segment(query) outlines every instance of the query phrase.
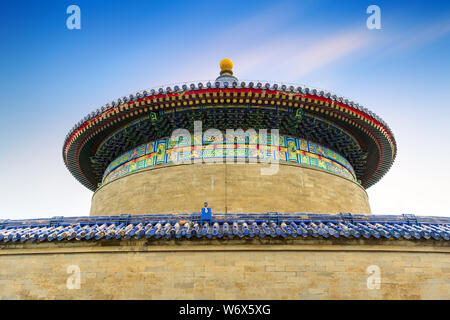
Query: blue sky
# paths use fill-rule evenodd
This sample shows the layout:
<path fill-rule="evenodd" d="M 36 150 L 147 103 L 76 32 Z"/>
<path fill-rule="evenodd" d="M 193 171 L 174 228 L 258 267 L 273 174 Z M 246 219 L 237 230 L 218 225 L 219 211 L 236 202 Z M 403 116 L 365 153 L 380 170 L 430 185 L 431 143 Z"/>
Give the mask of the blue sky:
<path fill-rule="evenodd" d="M 0 34 L 2 47 L 0 51 L 1 89 L 0 145 L 1 155 L 0 218 L 22 218 L 88 215 L 92 193 L 75 180 L 64 166 L 61 153 L 63 139 L 71 127 L 88 113 L 114 99 L 136 91 L 178 81 L 213 79 L 218 75 L 218 62 L 225 57 L 233 60 L 235 75 L 241 79 L 269 80 L 299 83 L 321 88 L 349 97 L 379 114 L 392 128 L 398 143 L 398 157 L 392 168 L 380 182 L 367 190 L 373 212 L 377 214 L 449 215 L 450 201 L 450 174 L 446 162 L 450 157 L 450 4 L 437 1 L 416 2 L 412 1 L 240 1 L 60 1 L 1 1 L 0 6 Z M 366 8 L 374 3 L 381 8 L 381 30 L 369 30 L 366 26 Z M 67 30 L 67 6 L 77 4 L 81 10 L 81 30 Z"/>

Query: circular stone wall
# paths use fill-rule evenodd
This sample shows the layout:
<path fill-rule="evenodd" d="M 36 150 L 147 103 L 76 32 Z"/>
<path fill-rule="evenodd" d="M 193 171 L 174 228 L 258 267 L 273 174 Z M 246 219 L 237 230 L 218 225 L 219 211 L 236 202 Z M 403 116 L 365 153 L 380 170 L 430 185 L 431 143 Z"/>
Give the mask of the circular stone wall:
<path fill-rule="evenodd" d="M 158 214 L 199 212 L 205 200 L 215 213 L 264 213 L 269 212 L 292 213 L 337 213 L 342 212 L 370 214 L 370 208 L 366 191 L 357 183 L 344 177 L 320 169 L 293 163 L 279 163 L 275 174 L 269 175 L 260 174 L 262 169 L 268 169 L 270 165 L 257 163 L 249 164 L 168 164 L 141 170 L 119 178 L 103 185 L 93 195 L 90 216 L 129 214 Z"/>

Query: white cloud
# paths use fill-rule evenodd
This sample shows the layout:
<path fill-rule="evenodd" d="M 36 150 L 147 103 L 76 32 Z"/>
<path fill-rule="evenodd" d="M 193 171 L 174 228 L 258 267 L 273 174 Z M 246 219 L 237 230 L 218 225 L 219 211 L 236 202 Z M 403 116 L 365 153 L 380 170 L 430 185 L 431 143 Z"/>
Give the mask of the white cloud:
<path fill-rule="evenodd" d="M 297 79 L 302 76 L 306 75 L 358 52 L 369 44 L 369 38 L 364 31 L 356 30 L 351 30 L 315 40 L 302 35 L 298 36 L 291 36 L 267 41 L 261 45 L 248 48 L 240 55 L 236 57 L 235 61 L 239 64 L 239 72 L 243 74 L 262 73 L 257 70 L 266 70 L 265 74 L 282 74 L 284 80 L 288 81 Z"/>
<path fill-rule="evenodd" d="M 442 21 L 438 21 L 431 25 L 423 26 L 425 25 L 420 25 L 413 29 L 408 29 L 406 33 L 395 33 L 390 39 L 386 39 L 386 43 L 388 47 L 388 49 L 384 51 L 384 54 L 392 54 L 392 53 L 404 51 L 419 47 L 431 42 L 435 41 L 435 40 L 447 35 L 450 31 L 450 19 L 446 19 Z"/>

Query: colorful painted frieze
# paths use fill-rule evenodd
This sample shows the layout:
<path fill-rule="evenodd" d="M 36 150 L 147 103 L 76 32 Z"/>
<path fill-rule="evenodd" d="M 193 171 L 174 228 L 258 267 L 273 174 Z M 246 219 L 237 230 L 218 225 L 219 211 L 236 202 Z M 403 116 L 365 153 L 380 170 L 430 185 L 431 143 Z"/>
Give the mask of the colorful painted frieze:
<path fill-rule="evenodd" d="M 207 162 L 221 162 L 224 158 L 247 159 L 251 162 L 270 159 L 285 162 L 291 162 L 314 167 L 334 173 L 356 181 L 354 171 L 350 164 L 345 158 L 333 151 L 318 144 L 304 139 L 284 136 L 279 137 L 279 146 L 270 145 L 271 137 L 268 144 L 258 144 L 252 143 L 261 139 L 253 140 L 252 136 L 240 134 L 234 144 L 227 144 L 225 139 L 206 137 L 205 141 L 201 141 L 191 138 L 190 143 L 184 139 L 178 139 L 178 142 L 171 139 L 161 139 L 147 143 L 125 153 L 114 160 L 106 169 L 103 181 L 105 183 L 127 174 L 143 169 L 163 164 L 189 163 L 193 160 L 203 160 Z"/>

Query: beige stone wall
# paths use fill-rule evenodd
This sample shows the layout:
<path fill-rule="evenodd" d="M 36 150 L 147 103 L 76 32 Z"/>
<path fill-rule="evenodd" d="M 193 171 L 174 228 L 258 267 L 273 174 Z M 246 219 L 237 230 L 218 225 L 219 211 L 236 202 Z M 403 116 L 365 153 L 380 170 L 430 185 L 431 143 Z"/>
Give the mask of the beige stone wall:
<path fill-rule="evenodd" d="M 328 240 L 308 239 L 292 240 L 270 239 L 254 240 L 215 240 L 149 241 L 143 240 L 119 241 L 77 242 L 29 244 L 9 244 L 0 246 L 0 299 L 450 299 L 450 250 L 448 241 L 354 240 Z M 80 268 L 81 288 L 69 290 L 66 286 L 67 279 L 72 275 L 67 273 L 67 267 L 74 264 Z M 367 268 L 372 265 L 380 267 L 380 289 L 368 289 L 367 284 L 368 277 Z"/>
<path fill-rule="evenodd" d="M 137 172 L 113 181 L 103 186 L 93 195 L 90 215 L 146 214 L 157 213 L 185 213 L 198 212 L 206 200 L 214 212 L 251 213 L 279 212 L 284 213 L 334 213 L 344 212 L 357 213 L 371 213 L 366 191 L 358 184 L 340 176 L 317 169 L 293 164 L 280 164 L 278 172 L 273 175 L 261 175 L 261 169 L 269 166 L 258 164 L 193 164 L 191 165 L 167 165 Z"/>

